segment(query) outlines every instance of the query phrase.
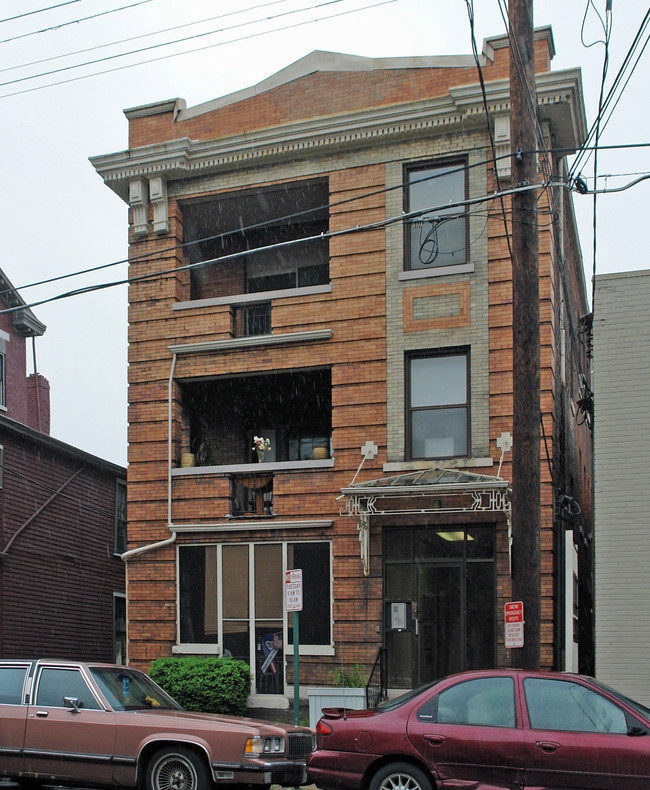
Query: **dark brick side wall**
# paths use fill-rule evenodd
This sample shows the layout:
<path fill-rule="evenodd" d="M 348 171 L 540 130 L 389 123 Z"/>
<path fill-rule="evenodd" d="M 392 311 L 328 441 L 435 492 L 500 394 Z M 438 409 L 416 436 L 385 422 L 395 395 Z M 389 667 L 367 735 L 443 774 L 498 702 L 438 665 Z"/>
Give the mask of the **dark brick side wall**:
<path fill-rule="evenodd" d="M 123 562 L 114 552 L 116 474 L 110 470 L 58 450 L 46 443 L 19 434 L 0 425 L 0 443 L 3 447 L 0 540 L 0 589 L 2 596 L 0 610 L 0 656 L 7 658 L 39 656 L 62 657 L 109 661 L 113 660 L 113 595 L 125 589 Z"/>

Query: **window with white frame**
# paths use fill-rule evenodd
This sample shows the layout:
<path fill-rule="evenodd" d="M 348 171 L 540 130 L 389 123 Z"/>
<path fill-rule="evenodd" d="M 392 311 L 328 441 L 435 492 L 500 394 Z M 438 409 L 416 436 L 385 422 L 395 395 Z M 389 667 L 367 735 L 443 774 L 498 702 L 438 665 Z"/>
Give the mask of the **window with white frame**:
<path fill-rule="evenodd" d="M 331 585 L 331 544 L 327 541 L 281 542 L 198 545 L 178 546 L 179 646 L 186 652 L 214 652 L 244 660 L 252 667 L 256 693 L 284 693 L 283 656 L 293 639 L 292 618 L 288 619 L 284 610 L 284 570 L 300 568 L 310 583 L 303 588 L 303 608 L 299 617 L 299 648 L 318 654 L 332 645 Z"/>
<path fill-rule="evenodd" d="M 452 162 L 423 164 L 405 167 L 405 209 L 406 213 L 423 212 L 405 222 L 406 242 L 405 269 L 415 270 L 466 264 L 468 260 L 468 232 L 466 207 L 458 204 L 466 199 L 467 193 L 466 161 L 458 160 Z"/>
<path fill-rule="evenodd" d="M 419 354 L 407 357 L 407 423 L 408 427 L 407 450 L 411 459 L 419 459 L 460 457 L 469 455 L 469 354 L 465 351 L 451 353 Z"/>

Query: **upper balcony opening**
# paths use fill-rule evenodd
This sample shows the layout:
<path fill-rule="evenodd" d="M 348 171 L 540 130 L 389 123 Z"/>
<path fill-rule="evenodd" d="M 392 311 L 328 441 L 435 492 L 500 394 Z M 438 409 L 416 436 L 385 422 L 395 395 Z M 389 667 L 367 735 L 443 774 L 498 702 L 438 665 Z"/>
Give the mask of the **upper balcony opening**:
<path fill-rule="evenodd" d="M 291 244 L 286 242 L 327 234 L 329 227 L 329 187 L 326 179 L 301 181 L 219 195 L 205 201 L 185 203 L 183 208 L 184 236 L 191 264 L 232 256 L 225 260 L 191 268 L 190 295 L 191 300 L 217 298 L 249 293 L 261 293 L 329 283 L 329 250 L 327 237 Z M 257 249 L 261 251 L 243 255 L 238 254 Z"/>
<path fill-rule="evenodd" d="M 194 466 L 214 466 L 293 461 L 329 457 L 331 437 L 331 370 L 315 369 L 186 382 L 180 383 L 183 408 L 183 454 L 191 454 Z M 255 435 L 269 440 L 270 448 L 263 453 L 261 459 L 253 448 Z"/>

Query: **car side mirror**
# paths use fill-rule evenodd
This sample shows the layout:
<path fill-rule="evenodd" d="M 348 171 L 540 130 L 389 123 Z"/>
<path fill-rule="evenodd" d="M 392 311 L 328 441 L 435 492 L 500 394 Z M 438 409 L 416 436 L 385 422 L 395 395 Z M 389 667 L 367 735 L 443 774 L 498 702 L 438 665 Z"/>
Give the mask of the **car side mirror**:
<path fill-rule="evenodd" d="M 644 729 L 638 726 L 632 726 L 628 728 L 627 735 L 632 737 L 645 736 L 649 733 Z"/>
<path fill-rule="evenodd" d="M 64 697 L 63 701 L 66 708 L 70 708 L 71 712 L 75 712 L 77 713 L 81 711 L 82 705 L 78 698 L 74 697 Z"/>

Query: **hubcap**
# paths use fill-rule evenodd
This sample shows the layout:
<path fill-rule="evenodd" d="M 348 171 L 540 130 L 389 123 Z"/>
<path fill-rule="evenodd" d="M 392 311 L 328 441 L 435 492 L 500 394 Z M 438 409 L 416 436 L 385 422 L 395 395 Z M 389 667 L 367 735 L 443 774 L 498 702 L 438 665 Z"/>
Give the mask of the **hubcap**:
<path fill-rule="evenodd" d="M 181 758 L 177 757 L 171 757 L 161 763 L 157 772 L 155 786 L 156 790 L 197 790 L 197 782 L 195 773 L 193 767 L 187 762 Z"/>
<path fill-rule="evenodd" d="M 398 773 L 396 774 L 392 774 L 385 778 L 381 786 L 380 790 L 421 790 L 419 783 L 410 775 Z"/>

